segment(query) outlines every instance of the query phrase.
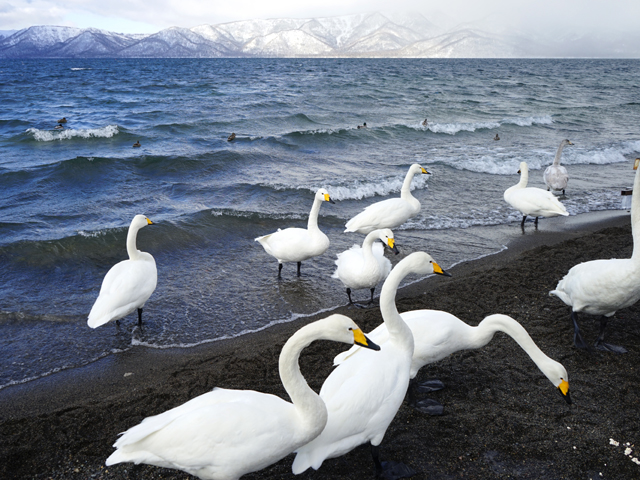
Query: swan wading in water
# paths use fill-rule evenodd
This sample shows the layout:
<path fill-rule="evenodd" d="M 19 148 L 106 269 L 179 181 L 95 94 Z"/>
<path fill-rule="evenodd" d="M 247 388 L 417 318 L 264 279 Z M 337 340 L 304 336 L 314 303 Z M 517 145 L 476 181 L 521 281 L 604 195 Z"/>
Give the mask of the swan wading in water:
<path fill-rule="evenodd" d="M 523 218 L 520 226 L 524 229 L 524 223 L 527 216 L 534 216 L 536 227 L 538 224 L 538 217 L 568 216 L 569 214 L 564 206 L 552 193 L 539 188 L 531 187 L 527 187 L 528 181 L 528 166 L 526 162 L 521 162 L 519 172 L 521 176 L 519 183 L 507 189 L 504 194 L 504 200 L 514 208 L 523 214 Z"/>
<path fill-rule="evenodd" d="M 458 351 L 482 348 L 490 342 L 496 332 L 504 332 L 516 341 L 549 380 L 562 394 L 566 401 L 570 404 L 568 376 L 565 368 L 559 363 L 545 355 L 534 342 L 522 325 L 509 316 L 498 314 L 488 316 L 475 327 L 469 325 L 450 313 L 434 310 L 416 310 L 402 313 L 401 317 L 412 331 L 415 346 L 411 364 L 410 376 L 413 380 L 423 366 L 434 363 Z M 382 324 L 367 335 L 383 349 L 390 336 L 385 324 Z M 410 402 L 418 409 L 431 414 L 435 411 L 441 413 L 443 407 L 435 408 L 434 401 L 428 400 L 423 405 L 413 399 L 413 389 L 409 389 Z M 334 364 L 339 365 L 353 356 L 360 354 L 359 347 L 353 347 L 335 357 Z M 434 382 L 430 381 L 425 387 Z"/>
<path fill-rule="evenodd" d="M 367 234 L 377 229 L 388 228 L 392 229 L 401 225 L 419 213 L 421 208 L 419 200 L 412 196 L 410 189 L 411 183 L 414 175 L 419 173 L 426 174 L 431 174 L 418 164 L 414 164 L 409 168 L 401 189 L 401 194 L 400 198 L 393 198 L 378 202 L 368 206 L 360 213 L 347 222 L 345 232 L 358 232 L 363 234 Z"/>
<path fill-rule="evenodd" d="M 577 321 L 579 312 L 600 316 L 600 333 L 595 343 L 596 349 L 618 353 L 624 353 L 628 351 L 623 347 L 604 342 L 604 334 L 608 320 L 616 311 L 634 305 L 640 298 L 640 178 L 636 172 L 633 189 L 631 212 L 631 221 L 633 241 L 633 253 L 630 259 L 603 259 L 584 262 L 574 266 L 558 283 L 556 289 L 549 292 L 559 298 L 572 309 L 571 317 L 574 328 L 574 345 L 579 348 L 589 348 L 582 336 Z"/>
<path fill-rule="evenodd" d="M 372 349 L 380 349 L 369 341 L 350 318 L 337 314 L 302 327 L 285 344 L 280 354 L 279 371 L 282 383 L 292 403 L 273 395 L 250 390 L 233 390 L 216 388 L 164 413 L 144 419 L 140 424 L 124 432 L 114 445 L 117 449 L 106 461 L 106 466 L 124 462 L 143 463 L 182 470 L 202 479 L 217 480 L 233 480 L 273 464 L 317 436 L 326 425 L 327 411 L 323 401 L 308 385 L 300 371 L 298 361 L 301 351 L 314 340 L 329 340 L 352 344 L 356 343 Z"/>
<path fill-rule="evenodd" d="M 375 230 L 367 235 L 361 247 L 356 244 L 350 249 L 338 254 L 337 259 L 335 263 L 337 267 L 331 278 L 338 278 L 345 285 L 350 304 L 354 304 L 351 297 L 351 290 L 370 288 L 371 298 L 369 304 L 373 304 L 373 299 L 375 287 L 386 278 L 391 270 L 391 262 L 384 255 L 384 244 L 397 254 L 399 253 L 395 243 L 393 232 L 389 229 Z M 376 242 L 379 238 L 382 243 Z"/>
<path fill-rule="evenodd" d="M 279 229 L 274 233 L 256 238 L 255 241 L 259 242 L 267 253 L 277 259 L 279 264 L 278 275 L 280 277 L 283 263 L 290 262 L 297 262 L 297 275 L 300 276 L 301 262 L 324 253 L 328 248 L 330 244 L 328 237 L 318 228 L 318 215 L 321 205 L 324 201 L 335 204 L 326 190 L 322 188 L 316 192 L 314 202 L 309 215 L 307 229 L 299 228 L 288 228 L 283 230 Z"/>
<path fill-rule="evenodd" d="M 96 328 L 109 322 L 123 318 L 137 309 L 138 313 L 138 325 L 142 326 L 142 313 L 144 305 L 156 288 L 157 282 L 157 270 L 155 260 L 151 254 L 137 250 L 136 243 L 137 232 L 142 228 L 153 223 L 145 215 L 136 215 L 131 222 L 128 232 L 126 244 L 129 259 L 119 262 L 109 270 L 103 280 L 99 295 L 88 316 L 88 325 L 92 328 Z"/>
<path fill-rule="evenodd" d="M 322 386 L 320 396 L 327 406 L 328 418 L 326 426 L 320 435 L 312 441 L 298 449 L 292 468 L 294 474 L 299 474 L 311 467 L 317 470 L 325 459 L 338 457 L 365 443 L 371 443 L 371 450 L 378 475 L 385 473 L 385 478 L 403 478 L 402 473 L 395 473 L 390 470 L 411 472 L 408 466 L 388 462 L 383 466 L 379 459 L 378 448 L 388 427 L 402 403 L 408 386 L 414 346 L 413 335 L 398 313 L 395 303 L 395 295 L 400 282 L 409 274 L 425 275 L 434 273 L 448 275 L 429 255 L 423 252 L 416 252 L 409 255 L 398 263 L 384 282 L 380 297 L 380 309 L 385 324 L 390 334 L 389 342 L 374 355 L 367 355 L 365 351 L 346 360 L 331 373 Z"/>
<path fill-rule="evenodd" d="M 564 196 L 565 191 L 568 181 L 568 174 L 566 168 L 560 165 L 560 162 L 563 149 L 566 145 L 574 145 L 570 140 L 566 139 L 561 142 L 556 154 L 553 164 L 547 167 L 544 172 L 543 177 L 544 181 L 548 188 L 548 190 L 561 191 Z"/>

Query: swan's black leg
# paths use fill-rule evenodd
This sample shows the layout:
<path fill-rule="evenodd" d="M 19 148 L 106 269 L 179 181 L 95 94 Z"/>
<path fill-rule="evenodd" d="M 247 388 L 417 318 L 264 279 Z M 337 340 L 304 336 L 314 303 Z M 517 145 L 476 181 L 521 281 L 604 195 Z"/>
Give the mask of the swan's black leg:
<path fill-rule="evenodd" d="M 379 447 L 371 444 L 371 453 L 375 468 L 375 472 L 376 478 L 387 480 L 397 480 L 405 478 L 410 478 L 418 473 L 405 464 L 392 461 L 380 461 L 379 454 Z"/>
<path fill-rule="evenodd" d="M 574 329 L 574 345 L 578 348 L 585 349 L 589 349 L 589 347 L 583 339 L 577 322 L 577 313 L 573 310 L 571 314 L 571 319 L 573 323 Z"/>
<path fill-rule="evenodd" d="M 143 327 L 142 322 L 142 314 L 143 310 L 142 308 L 138 308 L 138 326 L 142 332 Z"/>
<path fill-rule="evenodd" d="M 297 276 L 301 276 L 301 262 L 297 262 Z"/>
<path fill-rule="evenodd" d="M 525 215 L 524 215 L 521 223 L 521 227 L 524 228 L 525 221 L 527 216 Z"/>
<path fill-rule="evenodd" d="M 278 278 L 281 278 L 281 271 L 283 267 L 283 264 L 281 263 L 279 263 L 278 270 Z"/>
<path fill-rule="evenodd" d="M 349 305 L 353 304 L 353 302 L 351 296 L 351 289 L 348 287 L 347 286 L 346 292 L 348 296 L 349 300 Z"/>
<path fill-rule="evenodd" d="M 563 196 L 565 195 L 565 191 L 563 188 L 562 192 Z"/>
<path fill-rule="evenodd" d="M 374 295 L 375 287 L 374 287 L 370 289 L 371 293 L 371 297 L 370 300 L 369 305 L 373 305 L 374 301 Z"/>
<path fill-rule="evenodd" d="M 538 225 L 538 217 L 535 217 L 535 219 L 534 224 L 536 228 Z"/>
<path fill-rule="evenodd" d="M 627 353 L 627 350 L 623 347 L 606 343 L 604 340 L 604 335 L 607 323 L 609 318 L 603 315 L 600 319 L 600 330 L 599 335 L 595 343 L 595 347 L 599 350 L 604 351 L 616 353 L 620 354 Z"/>

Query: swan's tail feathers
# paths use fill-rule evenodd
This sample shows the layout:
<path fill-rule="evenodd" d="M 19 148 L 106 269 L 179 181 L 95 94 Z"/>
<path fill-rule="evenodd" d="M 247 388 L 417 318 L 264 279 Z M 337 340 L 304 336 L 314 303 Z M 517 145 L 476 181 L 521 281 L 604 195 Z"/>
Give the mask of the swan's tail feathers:
<path fill-rule="evenodd" d="M 102 297 L 99 297 L 96 301 L 91 310 L 88 317 L 87 322 L 88 326 L 94 329 L 116 319 L 122 318 L 122 316 L 116 317 L 117 313 L 115 311 L 111 311 L 105 303 L 106 303 Z"/>
<path fill-rule="evenodd" d="M 573 306 L 573 303 L 570 296 L 565 293 L 564 291 L 556 289 L 549 292 L 550 297 L 551 296 L 556 296 L 562 300 L 565 304 L 569 306 Z"/>
<path fill-rule="evenodd" d="M 324 460 L 323 456 L 315 460 L 314 459 L 313 451 L 298 451 L 292 465 L 292 471 L 294 475 L 300 474 L 311 468 L 318 471 Z"/>
<path fill-rule="evenodd" d="M 254 241 L 256 241 L 263 245 L 264 247 L 265 243 L 266 242 L 267 242 L 269 238 L 272 234 L 268 234 L 268 235 L 261 236 L 254 239 Z"/>
<path fill-rule="evenodd" d="M 142 450 L 134 450 L 128 451 L 125 449 L 119 449 L 114 452 L 106 459 L 105 464 L 109 466 L 120 463 L 129 462 L 137 464 L 143 463 L 147 464 L 164 466 L 167 462 L 153 453 Z"/>

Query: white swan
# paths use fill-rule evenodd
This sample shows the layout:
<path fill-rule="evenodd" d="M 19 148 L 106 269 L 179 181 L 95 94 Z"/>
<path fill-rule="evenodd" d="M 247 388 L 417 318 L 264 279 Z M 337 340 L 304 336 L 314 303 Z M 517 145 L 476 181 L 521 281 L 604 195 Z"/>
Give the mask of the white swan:
<path fill-rule="evenodd" d="M 394 243 L 394 233 L 389 229 L 375 230 L 368 234 L 363 242 L 362 247 L 355 245 L 350 249 L 338 254 L 335 263 L 337 267 L 331 278 L 338 278 L 344 284 L 349 300 L 349 305 L 353 303 L 351 296 L 351 290 L 369 288 L 371 292 L 371 299 L 369 303 L 372 304 L 375 287 L 386 278 L 391 270 L 391 262 L 384 255 L 384 243 L 397 254 L 398 250 Z M 383 243 L 374 242 L 379 239 Z"/>
<path fill-rule="evenodd" d="M 422 275 L 434 273 L 449 275 L 425 252 L 415 252 L 400 261 L 391 272 L 383 285 L 380 297 L 380 308 L 385 324 L 390 333 L 390 340 L 375 356 L 362 353 L 346 360 L 333 371 L 323 384 L 320 394 L 327 407 L 328 413 L 327 425 L 319 436 L 309 443 L 297 449 L 297 454 L 292 467 L 293 473 L 298 474 L 310 468 L 318 469 L 325 459 L 337 457 L 364 443 L 371 442 L 376 470 L 380 473 L 382 469 L 378 456 L 377 447 L 381 442 L 388 427 L 402 403 L 408 386 L 414 343 L 411 332 L 398 313 L 395 303 L 396 291 L 402 279 L 410 273 Z"/>
<path fill-rule="evenodd" d="M 560 215 L 565 216 L 569 215 L 565 207 L 552 193 L 539 188 L 531 187 L 527 187 L 528 179 L 528 166 L 526 162 L 521 162 L 519 172 L 521 176 L 519 183 L 507 189 L 504 194 L 504 200 L 523 214 L 521 226 L 524 228 L 524 223 L 527 216 L 535 216 L 535 225 L 537 226 L 539 216 L 548 217 L 558 216 Z"/>
<path fill-rule="evenodd" d="M 92 328 L 96 328 L 113 320 L 117 321 L 137 309 L 138 313 L 138 325 L 142 325 L 142 312 L 144 305 L 156 288 L 157 280 L 157 270 L 154 258 L 151 254 L 137 250 L 136 245 L 137 232 L 142 228 L 153 223 L 143 215 L 136 215 L 131 222 L 128 232 L 126 244 L 129 259 L 119 262 L 109 270 L 103 280 L 99 295 L 89 314 L 87 324 Z"/>
<path fill-rule="evenodd" d="M 565 190 L 568 182 L 568 173 L 565 167 L 560 165 L 561 156 L 564 146 L 569 145 L 574 145 L 570 140 L 566 139 L 561 142 L 556 154 L 553 164 L 547 167 L 544 172 L 543 177 L 544 181 L 548 188 L 548 190 L 562 191 L 563 195 L 565 194 Z"/>
<path fill-rule="evenodd" d="M 303 327 L 288 340 L 281 351 L 279 363 L 280 377 L 292 403 L 275 396 L 250 390 L 232 390 L 216 388 L 164 413 L 144 419 L 140 424 L 126 431 L 114 444 L 117 449 L 106 461 L 106 466 L 124 462 L 145 463 L 162 467 L 179 469 L 203 479 L 222 480 L 234 480 L 247 473 L 259 470 L 281 459 L 319 434 L 325 426 L 327 413 L 324 403 L 308 385 L 300 372 L 298 360 L 301 351 L 313 341 L 323 339 L 353 344 L 358 343 L 379 350 L 375 344 L 370 343 L 352 320 L 345 316 L 336 314 Z"/>
<path fill-rule="evenodd" d="M 600 350 L 618 353 L 626 353 L 626 348 L 604 342 L 604 334 L 608 318 L 614 315 L 616 311 L 633 305 L 640 299 L 640 192 L 640 176 L 636 172 L 633 189 L 631 212 L 631 221 L 633 241 L 633 252 L 630 259 L 604 259 L 585 262 L 572 267 L 566 275 L 559 282 L 555 290 L 550 291 L 550 295 L 555 295 L 572 308 L 571 318 L 574 326 L 574 345 L 579 348 L 588 348 L 581 335 L 577 321 L 577 313 L 582 312 L 593 315 L 600 315 L 600 331 L 595 346 Z"/>
<path fill-rule="evenodd" d="M 328 249 L 330 242 L 328 238 L 318 227 L 317 219 L 321 204 L 325 201 L 335 203 L 325 189 L 321 188 L 316 192 L 313 205 L 309 215 L 307 229 L 293 227 L 277 231 L 271 234 L 255 238 L 263 247 L 268 254 L 276 258 L 279 264 L 278 276 L 280 276 L 283 262 L 297 262 L 297 275 L 300 276 L 301 262 L 313 257 L 321 255 Z"/>
<path fill-rule="evenodd" d="M 420 212 L 421 206 L 419 200 L 412 196 L 410 189 L 411 182 L 415 174 L 419 173 L 426 174 L 430 173 L 418 164 L 413 164 L 407 173 L 401 189 L 401 194 L 400 198 L 393 198 L 378 202 L 368 206 L 360 213 L 347 222 L 345 232 L 356 232 L 367 234 L 377 229 L 388 228 L 392 229 L 403 224 L 410 218 L 416 215 Z"/>
<path fill-rule="evenodd" d="M 560 390 L 566 400 L 570 403 L 568 376 L 565 368 L 559 363 L 545 355 L 534 342 L 522 325 L 509 316 L 498 314 L 488 316 L 475 327 L 469 325 L 450 313 L 434 310 L 416 310 L 402 313 L 401 317 L 413 332 L 415 346 L 411 364 L 410 377 L 414 378 L 423 366 L 436 362 L 458 351 L 482 348 L 490 342 L 496 332 L 503 332 L 512 337 L 529 356 L 552 384 Z M 383 348 L 390 337 L 385 324 L 382 324 L 368 334 L 369 338 Z M 347 359 L 359 354 L 359 347 L 353 347 L 335 357 L 334 364 L 339 365 Z"/>

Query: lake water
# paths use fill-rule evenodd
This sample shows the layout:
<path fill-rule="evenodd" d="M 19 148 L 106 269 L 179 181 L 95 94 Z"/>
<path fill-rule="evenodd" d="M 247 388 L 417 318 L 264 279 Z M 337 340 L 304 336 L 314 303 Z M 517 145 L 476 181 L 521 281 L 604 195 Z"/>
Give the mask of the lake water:
<path fill-rule="evenodd" d="M 510 235 L 521 235 L 520 214 L 503 202 L 503 191 L 518 181 L 519 162 L 529 162 L 531 186 L 544 187 L 542 172 L 553 160 L 560 141 L 568 137 L 575 145 L 564 148 L 562 160 L 571 176 L 563 202 L 571 214 L 621 208 L 620 188 L 633 185 L 632 159 L 640 155 L 640 60 L 224 59 L 0 60 L 0 389 L 134 348 L 188 347 L 257 330 L 347 303 L 343 285 L 332 276 L 336 254 L 363 240 L 363 235 L 343 233 L 345 222 L 369 204 L 397 195 L 410 164 L 419 163 L 433 174 L 413 179 L 413 194 L 423 203 L 421 213 L 394 232 L 401 253 L 392 262 L 415 250 L 427 250 L 444 268 L 502 250 Z M 139 231 L 137 247 L 155 256 L 159 285 L 145 307 L 143 332 L 136 327 L 136 316 L 92 330 L 85 322 L 108 268 L 127 257 L 125 243 L 129 222 L 141 212 L 157 224 Z M 276 263 L 253 238 L 290 226 L 305 226 L 315 190 L 325 187 L 337 204 L 321 206 L 319 224 L 332 242 L 326 254 L 304 263 L 298 279 L 295 264 L 286 264 L 278 281 Z M 61 131 L 54 128 L 62 116 L 69 121 Z M 369 291 L 356 291 L 353 297 L 366 300 Z M 238 136 L 234 142 L 226 141 L 232 131 Z"/>

